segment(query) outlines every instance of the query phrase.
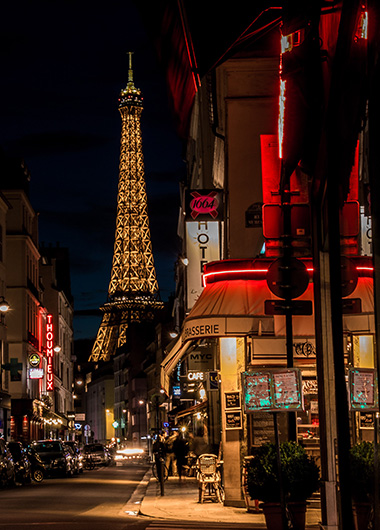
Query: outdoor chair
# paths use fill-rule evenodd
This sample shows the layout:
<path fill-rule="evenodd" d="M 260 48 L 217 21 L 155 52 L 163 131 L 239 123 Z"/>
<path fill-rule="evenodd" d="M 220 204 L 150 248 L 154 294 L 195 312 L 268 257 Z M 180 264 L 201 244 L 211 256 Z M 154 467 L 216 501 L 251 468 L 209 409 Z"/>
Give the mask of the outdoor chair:
<path fill-rule="evenodd" d="M 220 464 L 216 455 L 212 454 L 203 454 L 198 457 L 197 466 L 197 476 L 199 492 L 199 502 L 203 503 L 205 499 L 215 500 L 222 503 L 224 500 L 224 492 L 221 481 Z"/>

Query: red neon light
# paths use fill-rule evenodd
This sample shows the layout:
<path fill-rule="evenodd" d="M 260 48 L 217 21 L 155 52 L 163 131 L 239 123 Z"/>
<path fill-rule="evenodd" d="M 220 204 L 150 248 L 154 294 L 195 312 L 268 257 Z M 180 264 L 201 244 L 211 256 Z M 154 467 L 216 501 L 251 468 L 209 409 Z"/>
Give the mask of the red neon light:
<path fill-rule="evenodd" d="M 234 280 L 230 276 L 242 274 L 253 274 L 258 273 L 265 274 L 269 271 L 266 267 L 265 269 L 243 269 L 227 270 L 229 269 L 224 270 L 206 273 L 202 275 L 202 281 L 203 287 L 206 287 L 208 278 L 213 278 L 217 276 L 224 275 L 229 277 L 228 279 Z M 356 269 L 358 271 L 367 271 L 372 272 L 374 271 L 374 267 L 357 266 Z M 309 274 L 314 272 L 314 267 L 307 267 L 306 269 Z"/>
<path fill-rule="evenodd" d="M 50 392 L 54 392 L 54 383 L 53 364 L 54 352 L 53 348 L 54 336 L 53 319 L 53 315 L 49 314 L 46 317 L 47 321 L 46 326 L 46 351 L 47 363 L 46 386 L 46 391 Z"/>

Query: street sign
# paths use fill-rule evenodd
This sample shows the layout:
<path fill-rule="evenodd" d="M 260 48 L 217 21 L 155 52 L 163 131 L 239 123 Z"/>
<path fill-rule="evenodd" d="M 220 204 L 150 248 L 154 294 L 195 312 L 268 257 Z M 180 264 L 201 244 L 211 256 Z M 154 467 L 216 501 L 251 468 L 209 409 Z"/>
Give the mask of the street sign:
<path fill-rule="evenodd" d="M 309 274 L 304 263 L 298 259 L 290 257 L 291 258 L 279 258 L 272 263 L 269 268 L 266 276 L 268 288 L 272 291 L 271 292 L 280 298 L 285 299 L 292 299 L 297 298 L 305 292 L 309 284 Z"/>
<path fill-rule="evenodd" d="M 349 296 L 355 289 L 357 285 L 358 279 L 358 273 L 355 264 L 350 259 L 345 256 L 341 256 L 341 278 L 342 292 L 342 296 L 345 297 Z"/>
<path fill-rule="evenodd" d="M 265 300 L 265 315 L 285 315 L 289 312 L 293 315 L 313 315 L 313 309 L 312 302 L 307 300 L 292 300 L 288 303 L 283 300 Z"/>
<path fill-rule="evenodd" d="M 362 312 L 362 302 L 360 298 L 343 298 L 342 301 L 342 313 L 345 314 L 357 314 Z"/>

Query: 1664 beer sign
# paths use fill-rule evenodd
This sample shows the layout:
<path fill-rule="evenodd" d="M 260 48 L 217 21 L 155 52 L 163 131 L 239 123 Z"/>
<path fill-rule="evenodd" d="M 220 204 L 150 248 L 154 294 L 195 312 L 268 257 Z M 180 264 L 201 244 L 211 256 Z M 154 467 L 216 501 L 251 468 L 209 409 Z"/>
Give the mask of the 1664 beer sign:
<path fill-rule="evenodd" d="M 54 381 L 53 366 L 54 352 L 53 345 L 54 339 L 53 316 L 54 315 L 48 314 L 46 318 L 46 337 L 47 359 L 46 382 L 46 392 L 54 392 Z"/>

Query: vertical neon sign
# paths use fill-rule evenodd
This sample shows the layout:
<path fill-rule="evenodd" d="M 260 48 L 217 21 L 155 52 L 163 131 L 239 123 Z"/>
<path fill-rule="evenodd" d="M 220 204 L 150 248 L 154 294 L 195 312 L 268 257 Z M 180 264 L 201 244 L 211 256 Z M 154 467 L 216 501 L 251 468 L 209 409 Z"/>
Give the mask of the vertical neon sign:
<path fill-rule="evenodd" d="M 46 337 L 47 359 L 47 363 L 46 386 L 46 392 L 53 392 L 54 388 L 53 360 L 54 356 L 53 343 L 54 338 L 53 321 L 53 317 L 50 313 L 46 317 L 47 320 L 46 325 Z"/>

